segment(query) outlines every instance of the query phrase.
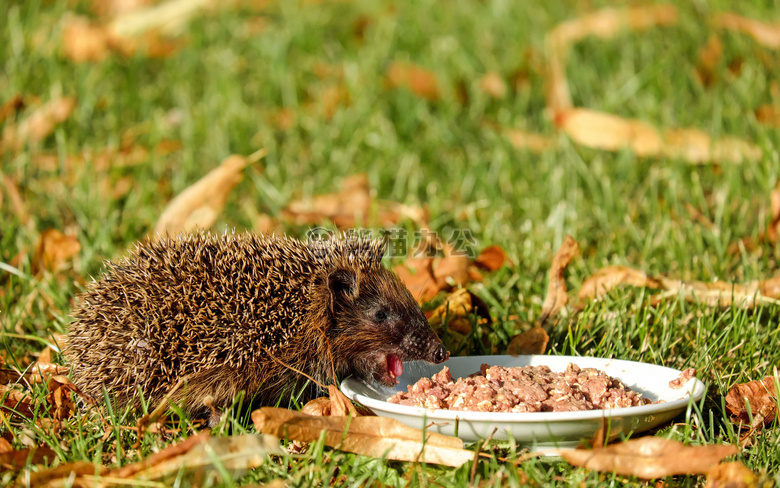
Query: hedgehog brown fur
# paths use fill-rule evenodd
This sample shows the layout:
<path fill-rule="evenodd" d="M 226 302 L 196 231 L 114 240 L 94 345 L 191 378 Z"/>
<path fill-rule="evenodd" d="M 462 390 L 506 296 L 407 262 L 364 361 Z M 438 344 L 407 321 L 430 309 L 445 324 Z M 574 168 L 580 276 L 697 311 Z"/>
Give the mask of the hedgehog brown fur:
<path fill-rule="evenodd" d="M 92 282 L 79 298 L 64 354 L 72 366 L 74 382 L 92 397 L 103 398 L 104 387 L 120 404 L 138 404 L 139 389 L 151 404 L 161 400 L 181 378 L 187 378 L 186 388 L 178 388 L 171 399 L 182 402 L 186 411 L 197 416 L 212 412 L 212 422 L 219 418 L 214 408 L 227 408 L 241 391 L 256 403 L 270 404 L 306 382 L 305 374 L 324 384 L 333 382 L 333 374 L 394 385 L 403 360 L 424 359 L 438 364 L 449 355 L 430 327 L 416 302 L 398 277 L 380 263 L 386 247 L 383 242 L 345 235 L 328 240 L 307 243 L 290 238 L 245 234 L 212 235 L 201 233 L 140 244 L 123 260 L 108 267 L 101 280 Z"/>

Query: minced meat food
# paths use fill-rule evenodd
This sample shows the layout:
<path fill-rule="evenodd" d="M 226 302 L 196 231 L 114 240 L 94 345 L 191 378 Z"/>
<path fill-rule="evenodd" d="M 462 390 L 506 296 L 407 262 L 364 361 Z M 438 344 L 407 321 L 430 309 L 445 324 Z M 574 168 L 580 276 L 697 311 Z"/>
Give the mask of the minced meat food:
<path fill-rule="evenodd" d="M 617 408 L 646 405 L 652 402 L 602 371 L 592 368 L 582 369 L 571 362 L 563 373 L 553 372 L 546 366 L 505 367 L 482 364 L 479 372 L 454 381 L 447 367 L 430 378 L 423 378 L 408 387 L 408 392 L 399 392 L 389 398 L 388 402 L 403 405 L 416 406 L 434 409 L 446 409 L 464 411 L 525 413 L 530 412 L 560 412 Z"/>

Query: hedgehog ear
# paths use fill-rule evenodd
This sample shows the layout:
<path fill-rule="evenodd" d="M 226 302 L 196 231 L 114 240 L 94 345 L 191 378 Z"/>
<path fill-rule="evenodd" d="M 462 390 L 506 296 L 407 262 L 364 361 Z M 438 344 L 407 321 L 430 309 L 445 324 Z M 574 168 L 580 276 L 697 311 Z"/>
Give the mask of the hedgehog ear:
<path fill-rule="evenodd" d="M 355 271 L 350 269 L 340 268 L 331 272 L 328 277 L 328 286 L 330 293 L 330 309 L 334 312 L 335 302 L 342 297 L 349 301 L 352 301 L 357 298 L 359 289 L 358 284 L 358 277 Z"/>

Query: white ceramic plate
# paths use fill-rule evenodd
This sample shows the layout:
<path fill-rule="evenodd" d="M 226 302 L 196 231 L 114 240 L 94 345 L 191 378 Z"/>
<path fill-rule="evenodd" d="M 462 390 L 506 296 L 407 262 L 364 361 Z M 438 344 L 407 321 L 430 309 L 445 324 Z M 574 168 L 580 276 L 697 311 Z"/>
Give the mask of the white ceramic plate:
<path fill-rule="evenodd" d="M 632 361 L 587 357 L 531 355 L 517 356 L 488 356 L 454 357 L 439 366 L 421 362 L 406 362 L 399 384 L 392 388 L 366 384 L 351 378 L 342 382 L 341 387 L 346 396 L 368 407 L 378 415 L 392 417 L 412 427 L 421 428 L 427 425 L 431 431 L 449 435 L 455 435 L 468 442 L 487 438 L 496 427 L 493 439 L 513 439 L 519 444 L 537 446 L 535 448 L 570 447 L 593 435 L 600 427 L 602 417 L 609 419 L 610 437 L 645 431 L 670 420 L 687 409 L 690 403 L 701 400 L 706 389 L 703 383 L 694 377 L 680 390 L 670 389 L 668 382 L 677 378 L 681 372 L 671 368 Z M 478 371 L 482 363 L 500 366 L 533 366 L 546 365 L 556 372 L 563 372 L 571 361 L 582 368 L 599 368 L 652 401 L 664 400 L 665 403 L 616 409 L 569 412 L 501 413 L 436 410 L 387 403 L 386 399 L 399 391 L 406 392 L 408 386 L 423 377 L 429 377 L 448 365 L 454 378 L 464 377 Z"/>

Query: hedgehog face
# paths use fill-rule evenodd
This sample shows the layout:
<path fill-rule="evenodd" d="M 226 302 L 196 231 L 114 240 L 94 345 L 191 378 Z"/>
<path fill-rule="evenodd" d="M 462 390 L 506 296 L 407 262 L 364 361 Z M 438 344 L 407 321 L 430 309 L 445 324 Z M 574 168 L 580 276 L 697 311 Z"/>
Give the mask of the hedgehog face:
<path fill-rule="evenodd" d="M 331 294 L 332 327 L 329 336 L 337 367 L 342 376 L 353 375 L 362 380 L 374 381 L 391 386 L 396 384 L 403 371 L 403 360 L 424 360 L 437 364 L 447 359 L 450 355 L 429 325 L 424 315 L 409 291 L 395 274 L 381 266 L 360 273 L 346 269 L 339 269 L 331 273 L 328 281 Z"/>

